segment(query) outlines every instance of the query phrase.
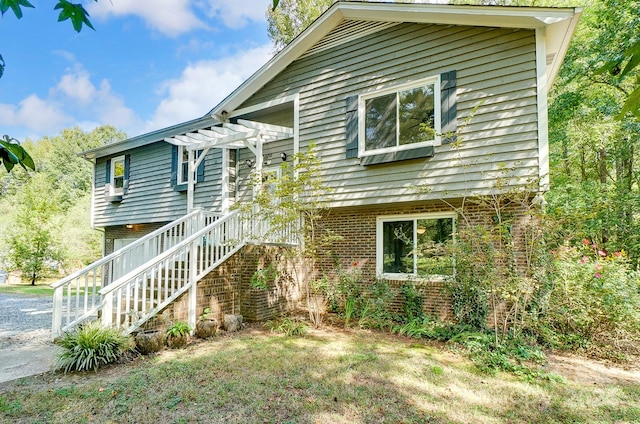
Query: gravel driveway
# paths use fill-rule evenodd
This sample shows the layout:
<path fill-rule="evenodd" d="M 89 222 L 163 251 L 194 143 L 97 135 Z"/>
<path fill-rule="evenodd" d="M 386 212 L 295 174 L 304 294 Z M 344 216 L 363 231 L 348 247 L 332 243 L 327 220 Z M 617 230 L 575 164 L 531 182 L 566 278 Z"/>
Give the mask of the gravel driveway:
<path fill-rule="evenodd" d="M 16 295 L 0 294 L 0 383 L 27 376 L 46 372 L 51 370 L 60 349 L 51 342 L 52 299 L 48 297 L 27 297 Z"/>

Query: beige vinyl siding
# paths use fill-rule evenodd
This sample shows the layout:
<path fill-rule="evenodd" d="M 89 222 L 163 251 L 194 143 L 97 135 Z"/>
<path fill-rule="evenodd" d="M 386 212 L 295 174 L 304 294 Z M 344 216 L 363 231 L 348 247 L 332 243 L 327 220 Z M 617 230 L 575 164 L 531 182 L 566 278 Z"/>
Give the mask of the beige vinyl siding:
<path fill-rule="evenodd" d="M 300 97 L 300 146 L 303 150 L 311 140 L 316 142 L 324 168 L 324 178 L 334 190 L 332 205 L 345 206 L 455 197 L 490 192 L 499 178 L 510 178 L 511 184 L 523 184 L 526 179 L 538 177 L 535 32 L 531 30 L 521 30 L 423 24 L 400 24 L 297 60 L 253 96 L 243 107 L 298 93 Z M 347 96 L 363 94 L 436 75 L 448 70 L 457 70 L 457 99 L 459 128 L 469 118 L 463 132 L 461 146 L 454 150 L 449 143 L 436 148 L 434 157 L 416 160 L 364 167 L 359 165 L 359 159 L 345 159 L 345 100 Z M 432 192 L 418 197 L 412 187 L 417 183 L 428 184 Z"/>
<path fill-rule="evenodd" d="M 131 155 L 129 174 L 129 187 L 121 202 L 117 203 L 106 202 L 104 194 L 106 163 L 107 157 L 97 159 L 94 196 L 94 205 L 95 227 L 101 227 L 127 224 L 164 222 L 176 219 L 186 213 L 186 192 L 175 192 L 171 183 L 171 170 L 172 146 L 165 142 L 159 142 L 121 153 Z M 205 160 L 205 172 L 204 181 L 196 184 L 194 206 L 219 211 L 221 206 L 221 150 L 211 148 Z"/>

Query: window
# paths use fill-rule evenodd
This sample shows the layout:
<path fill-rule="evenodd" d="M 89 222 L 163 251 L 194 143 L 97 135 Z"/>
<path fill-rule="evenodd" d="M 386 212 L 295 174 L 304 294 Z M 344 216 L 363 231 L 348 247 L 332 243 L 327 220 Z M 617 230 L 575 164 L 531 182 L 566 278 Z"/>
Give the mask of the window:
<path fill-rule="evenodd" d="M 263 193 L 267 193 L 271 196 L 274 196 L 275 194 L 278 182 L 281 178 L 282 174 L 282 170 L 281 167 L 270 167 L 262 169 L 262 182 L 261 189 Z M 278 203 L 277 199 L 272 199 L 276 204 Z M 254 188 L 254 199 L 256 195 L 255 186 Z"/>
<path fill-rule="evenodd" d="M 185 146 L 178 146 L 178 155 L 177 153 L 178 161 L 178 167 L 177 184 L 188 184 L 189 157 L 189 153 Z"/>
<path fill-rule="evenodd" d="M 111 176 L 110 183 L 110 195 L 124 195 L 125 167 L 125 156 L 121 156 L 111 159 L 111 167 L 110 171 Z"/>
<path fill-rule="evenodd" d="M 439 77 L 435 77 L 410 85 L 405 85 L 367 95 L 361 96 L 359 105 L 361 115 L 360 124 L 360 156 L 411 149 L 439 143 L 440 121 L 440 100 Z"/>
<path fill-rule="evenodd" d="M 189 151 L 187 147 L 174 145 L 173 144 L 171 152 L 171 185 L 176 192 L 186 192 L 188 189 L 189 165 Z M 205 164 L 206 158 L 203 158 L 200 162 L 196 170 L 195 183 L 203 182 L 205 178 Z M 196 158 L 200 158 L 203 152 L 201 149 L 196 152 Z"/>
<path fill-rule="evenodd" d="M 442 213 L 440 214 L 402 215 L 379 217 L 377 221 L 377 269 L 379 274 L 386 278 L 397 279 L 405 279 L 409 277 L 437 277 L 442 278 L 454 275 L 453 258 L 448 248 L 454 239 L 456 213 Z"/>

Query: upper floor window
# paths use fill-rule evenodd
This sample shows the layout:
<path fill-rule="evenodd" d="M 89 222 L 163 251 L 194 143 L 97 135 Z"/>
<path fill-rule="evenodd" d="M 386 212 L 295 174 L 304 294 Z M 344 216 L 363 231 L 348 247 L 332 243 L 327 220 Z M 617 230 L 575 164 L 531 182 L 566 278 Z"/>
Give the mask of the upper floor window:
<path fill-rule="evenodd" d="M 177 184 L 188 184 L 189 160 L 189 154 L 188 149 L 184 146 L 180 145 L 178 148 L 178 167 Z"/>
<path fill-rule="evenodd" d="M 111 177 L 110 182 L 110 195 L 123 195 L 124 191 L 125 171 L 125 156 L 120 156 L 111 159 L 111 168 L 110 173 Z"/>
<path fill-rule="evenodd" d="M 422 278 L 445 278 L 454 274 L 453 259 L 449 247 L 454 239 L 456 213 L 438 213 L 433 214 L 383 216 L 377 219 L 377 266 L 378 274 L 385 278 L 396 279 L 404 279 L 413 277 Z"/>
<path fill-rule="evenodd" d="M 439 143 L 440 119 L 440 91 L 439 77 L 434 77 L 415 83 L 403 85 L 361 96 L 360 101 L 360 156 L 410 149 Z"/>

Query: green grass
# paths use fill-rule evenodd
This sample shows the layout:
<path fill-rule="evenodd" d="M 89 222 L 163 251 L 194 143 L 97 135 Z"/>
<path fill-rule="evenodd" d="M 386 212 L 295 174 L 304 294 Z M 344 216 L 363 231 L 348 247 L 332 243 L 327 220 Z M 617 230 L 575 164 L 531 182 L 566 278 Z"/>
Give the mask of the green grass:
<path fill-rule="evenodd" d="M 256 327 L 235 336 L 212 339 L 179 351 L 165 351 L 156 356 L 90 373 L 33 377 L 0 386 L 0 422 L 30 423 L 35 422 L 60 423 L 109 422 L 160 423 L 197 422 L 254 423 L 370 423 L 375 422 L 402 423 L 591 422 L 637 422 L 640 418 L 640 385 L 600 385 L 547 381 L 526 382 L 510 374 L 485 375 L 480 373 L 463 357 L 427 344 L 376 333 L 351 331 L 311 330 L 304 336 L 291 338 Z"/>
<path fill-rule="evenodd" d="M 53 289 L 49 286 L 50 282 L 44 283 L 38 283 L 33 286 L 29 283 L 9 284 L 0 284 L 0 294 L 15 294 L 33 297 L 47 297 L 53 295 Z"/>

